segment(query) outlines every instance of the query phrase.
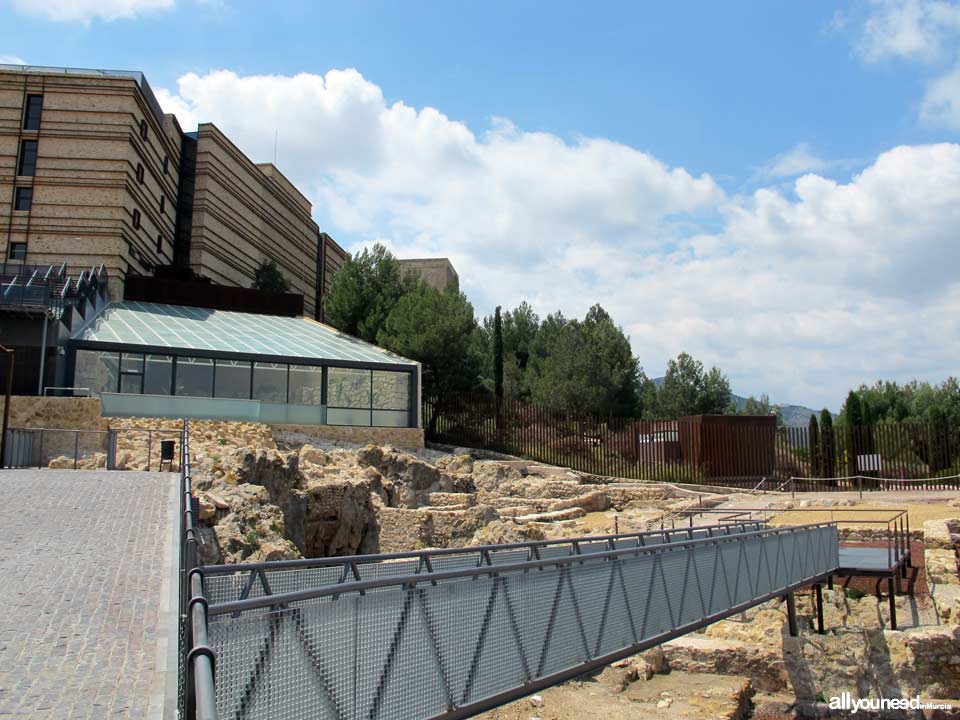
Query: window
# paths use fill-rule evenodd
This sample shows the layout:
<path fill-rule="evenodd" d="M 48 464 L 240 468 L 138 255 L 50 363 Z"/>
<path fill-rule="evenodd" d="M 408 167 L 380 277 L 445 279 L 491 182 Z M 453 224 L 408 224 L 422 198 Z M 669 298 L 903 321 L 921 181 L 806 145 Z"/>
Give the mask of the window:
<path fill-rule="evenodd" d="M 38 144 L 36 140 L 23 140 L 21 143 L 17 174 L 20 176 L 31 176 L 35 175 L 36 165 Z"/>
<path fill-rule="evenodd" d="M 144 357 L 142 354 L 132 354 L 124 353 L 121 355 L 120 372 L 120 392 L 128 394 L 141 394 L 143 389 Z"/>
<path fill-rule="evenodd" d="M 410 388 L 410 374 L 406 373 L 374 370 L 372 374 L 373 401 L 372 424 L 378 426 L 389 426 L 404 427 L 408 426 L 410 418 L 409 406 Z"/>
<path fill-rule="evenodd" d="M 291 365 L 289 381 L 289 403 L 299 405 L 314 405 L 318 406 L 322 404 L 322 368 L 318 366 Z"/>
<path fill-rule="evenodd" d="M 25 242 L 12 242 L 9 246 L 9 258 L 12 260 L 21 260 L 25 259 L 27 251 L 27 246 Z"/>
<path fill-rule="evenodd" d="M 137 209 L 133 209 L 133 225 L 135 229 L 139 229 L 141 226 L 141 212 Z"/>
<path fill-rule="evenodd" d="M 24 116 L 23 129 L 28 130 L 39 130 L 40 124 L 42 105 L 42 95 L 28 95 Z"/>
<path fill-rule="evenodd" d="M 143 164 L 138 163 L 136 167 L 136 177 L 139 183 L 142 184 L 144 183 L 145 174 Z"/>
<path fill-rule="evenodd" d="M 211 358 L 177 357 L 175 373 L 175 395 L 193 397 L 213 397 L 213 388 L 214 364 Z"/>
<path fill-rule="evenodd" d="M 75 362 L 74 386 L 80 388 L 88 388 L 93 396 L 98 396 L 104 392 L 116 392 L 119 380 L 119 355 L 115 352 L 105 352 L 86 350 L 77 350 Z"/>
<path fill-rule="evenodd" d="M 165 155 L 163 162 L 163 172 L 165 175 L 169 173 L 169 157 Z"/>
<path fill-rule="evenodd" d="M 327 372 L 327 422 L 332 425 L 356 425 L 369 426 L 371 422 L 371 370 L 330 367 Z"/>
<path fill-rule="evenodd" d="M 156 249 L 157 253 L 162 253 L 163 238 L 162 234 L 158 234 L 156 241 Z"/>
<path fill-rule="evenodd" d="M 162 215 L 165 211 L 165 196 L 161 196 L 160 201 L 160 212 Z"/>
<path fill-rule="evenodd" d="M 143 140 L 146 140 L 148 135 L 148 127 L 147 123 L 145 119 L 140 121 L 140 135 Z"/>
<path fill-rule="evenodd" d="M 215 383 L 214 396 L 218 398 L 249 399 L 251 390 L 251 362 L 247 361 L 226 360 L 218 359 L 216 363 Z"/>
<path fill-rule="evenodd" d="M 32 207 L 33 188 L 17 188 L 15 192 L 15 201 L 14 210 L 19 211 L 30 211 Z"/>
<path fill-rule="evenodd" d="M 287 403 L 287 364 L 256 362 L 254 366 L 253 385 L 253 399 L 270 402 L 281 403 Z"/>
<path fill-rule="evenodd" d="M 157 355 L 147 355 L 145 360 L 143 390 L 143 394 L 160 395 L 171 395 L 172 370 L 173 365 L 171 356 Z"/>

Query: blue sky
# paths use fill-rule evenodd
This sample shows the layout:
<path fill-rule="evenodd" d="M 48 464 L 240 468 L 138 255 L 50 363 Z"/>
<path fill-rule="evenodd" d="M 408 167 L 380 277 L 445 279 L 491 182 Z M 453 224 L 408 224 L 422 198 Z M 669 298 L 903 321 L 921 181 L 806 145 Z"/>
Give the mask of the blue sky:
<path fill-rule="evenodd" d="M 667 358 L 685 350 L 727 372 L 740 394 L 767 392 L 778 401 L 837 407 L 849 386 L 882 378 L 940 380 L 957 371 L 960 289 L 955 278 L 960 170 L 960 4 L 943 0 L 873 0 L 839 3 L 654 2 L 638 3 L 270 3 L 181 0 L 13 0 L 0 4 L 0 55 L 36 64 L 142 69 L 167 109 L 183 122 L 216 121 L 257 161 L 272 160 L 274 132 L 279 135 L 278 164 L 313 201 L 316 221 L 350 250 L 380 240 L 402 255 L 447 255 L 480 314 L 527 299 L 540 311 L 580 315 L 595 301 L 604 304 L 627 331 L 648 374 L 660 375 Z"/>

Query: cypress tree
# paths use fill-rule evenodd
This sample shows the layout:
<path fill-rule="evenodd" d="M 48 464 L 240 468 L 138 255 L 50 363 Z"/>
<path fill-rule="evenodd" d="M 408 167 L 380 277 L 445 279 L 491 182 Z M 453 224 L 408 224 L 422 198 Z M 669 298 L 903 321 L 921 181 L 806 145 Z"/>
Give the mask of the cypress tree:
<path fill-rule="evenodd" d="M 844 408 L 845 421 L 847 476 L 853 476 L 858 474 L 857 458 L 863 451 L 862 445 L 863 421 L 862 407 L 859 396 L 855 391 L 851 390 L 848 395 Z"/>
<path fill-rule="evenodd" d="M 503 351 L 504 353 L 502 318 L 501 315 L 501 307 L 497 306 L 495 310 L 494 325 L 493 350 L 494 358 L 494 375 L 495 395 L 500 399 L 503 395 L 504 369 L 504 364 Z"/>
<path fill-rule="evenodd" d="M 820 477 L 821 467 L 821 463 L 819 441 L 819 427 L 816 414 L 812 413 L 809 419 L 808 434 L 810 472 L 812 477 Z"/>
<path fill-rule="evenodd" d="M 823 477 L 833 477 L 835 474 L 836 458 L 836 446 L 834 434 L 833 417 L 829 410 L 825 408 L 821 411 L 820 423 L 821 437 L 821 472 Z"/>

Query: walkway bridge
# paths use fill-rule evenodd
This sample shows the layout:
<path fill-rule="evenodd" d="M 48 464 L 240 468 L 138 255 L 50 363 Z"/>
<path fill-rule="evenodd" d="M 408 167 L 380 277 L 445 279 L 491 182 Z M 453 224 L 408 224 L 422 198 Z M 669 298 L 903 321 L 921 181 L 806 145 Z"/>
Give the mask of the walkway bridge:
<path fill-rule="evenodd" d="M 778 596 L 786 596 L 795 632 L 793 590 L 822 581 L 840 566 L 837 528 L 828 523 L 772 528 L 755 521 L 636 534 L 418 552 L 195 568 L 191 573 L 194 658 L 202 660 L 202 671 L 187 675 L 197 718 L 262 719 L 410 720 L 464 718 L 579 675 L 694 630 Z M 215 659 L 211 688 L 210 655 Z"/>

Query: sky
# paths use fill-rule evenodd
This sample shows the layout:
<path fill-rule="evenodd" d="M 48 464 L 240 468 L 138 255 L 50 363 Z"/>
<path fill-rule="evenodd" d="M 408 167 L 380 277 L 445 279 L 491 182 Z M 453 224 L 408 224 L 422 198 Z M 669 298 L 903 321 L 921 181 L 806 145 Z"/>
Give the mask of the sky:
<path fill-rule="evenodd" d="M 598 302 L 621 324 L 648 376 L 662 376 L 667 360 L 683 351 L 726 372 L 736 393 L 837 410 L 849 388 L 881 379 L 943 381 L 960 367 L 960 2 L 942 0 L 855 0 L 845 3 L 673 2 L 256 2 L 221 0 L 0 0 L 0 62 L 144 71 L 162 106 L 191 131 L 199 121 L 216 123 L 256 162 L 273 161 L 309 197 L 317 224 L 351 252 L 381 241 L 400 257 L 449 256 L 479 317 L 527 301 L 540 313 L 579 317 Z"/>

